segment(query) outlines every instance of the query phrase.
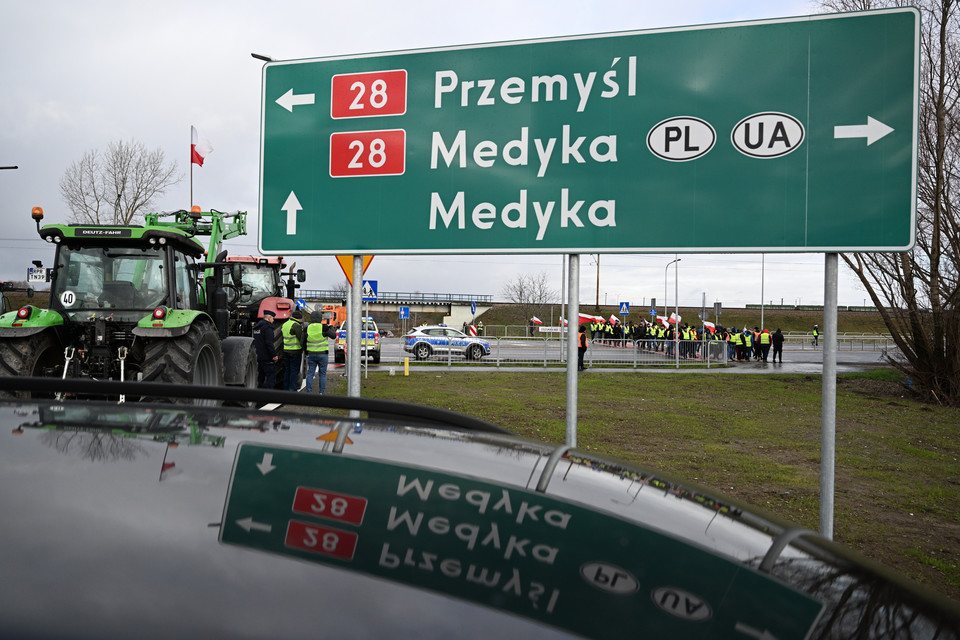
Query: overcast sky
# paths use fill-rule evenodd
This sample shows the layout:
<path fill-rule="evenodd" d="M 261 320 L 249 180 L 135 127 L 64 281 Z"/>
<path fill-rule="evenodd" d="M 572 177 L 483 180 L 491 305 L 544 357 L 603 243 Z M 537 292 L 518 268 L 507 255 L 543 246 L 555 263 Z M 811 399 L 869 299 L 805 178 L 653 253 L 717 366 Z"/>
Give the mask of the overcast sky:
<path fill-rule="evenodd" d="M 194 167 L 194 200 L 205 209 L 249 210 L 251 233 L 257 232 L 262 62 L 251 58 L 252 51 L 283 60 L 478 43 L 804 15 L 817 12 L 809 0 L 640 0 L 576 2 L 562 0 L 461 2 L 445 0 L 323 2 L 316 0 L 162 2 L 36 0 L 0 3 L 0 123 L 0 166 L 18 165 L 20 169 L 0 171 L 1 279 L 23 279 L 32 259 L 52 260 L 52 250 L 38 238 L 30 214 L 31 206 L 43 206 L 47 222 L 66 222 L 70 214 L 59 194 L 59 182 L 66 168 L 89 150 L 104 149 L 113 140 L 136 140 L 176 161 L 184 179 L 154 203 L 153 210 L 166 211 L 190 207 L 190 125 L 196 126 L 215 148 L 203 167 Z M 766 303 L 823 304 L 823 254 L 685 254 L 678 265 L 680 306 L 720 301 L 729 307 L 761 302 L 761 283 Z M 562 256 L 383 256 L 375 257 L 365 278 L 378 280 L 380 290 L 500 295 L 505 283 L 520 272 L 546 273 L 553 289 L 561 289 Z M 664 270 L 674 254 L 604 254 L 600 259 L 599 302 L 648 306 L 651 296 L 663 300 L 665 283 L 673 306 L 674 269 Z M 308 270 L 307 289 L 335 287 L 343 277 L 334 257 L 291 257 Z M 598 296 L 596 257 L 584 255 L 581 260 L 581 304 L 592 304 Z M 866 296 L 841 261 L 839 305 L 861 305 Z M 233 253 L 256 253 L 256 236 L 230 241 Z"/>

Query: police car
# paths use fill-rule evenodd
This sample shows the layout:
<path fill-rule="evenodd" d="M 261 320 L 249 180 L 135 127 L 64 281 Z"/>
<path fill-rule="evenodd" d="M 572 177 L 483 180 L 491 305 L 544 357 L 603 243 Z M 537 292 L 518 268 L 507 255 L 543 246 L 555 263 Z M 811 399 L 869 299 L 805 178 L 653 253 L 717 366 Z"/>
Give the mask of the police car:
<path fill-rule="evenodd" d="M 413 354 L 417 360 L 425 360 L 435 353 L 445 354 L 450 353 L 462 355 L 471 360 L 478 360 L 490 354 L 490 345 L 486 340 L 469 336 L 458 330 L 442 325 L 428 325 L 414 328 L 404 336 L 404 350 Z"/>
<path fill-rule="evenodd" d="M 381 356 L 380 333 L 376 323 L 372 317 L 363 318 L 362 338 L 361 343 L 363 351 L 361 357 L 366 356 L 370 358 L 374 364 L 379 364 Z M 334 345 L 335 350 L 334 355 L 335 363 L 344 363 L 346 358 L 347 338 L 347 322 L 344 321 L 337 332 L 337 336 Z"/>

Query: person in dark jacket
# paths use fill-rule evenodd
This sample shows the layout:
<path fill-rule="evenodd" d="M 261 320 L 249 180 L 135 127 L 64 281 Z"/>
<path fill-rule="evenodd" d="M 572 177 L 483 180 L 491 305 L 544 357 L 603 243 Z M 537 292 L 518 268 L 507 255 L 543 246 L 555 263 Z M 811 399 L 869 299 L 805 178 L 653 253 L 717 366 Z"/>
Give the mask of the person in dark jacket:
<path fill-rule="evenodd" d="M 584 356 L 588 346 L 588 341 L 586 335 L 586 329 L 585 325 L 579 325 L 578 342 L 578 371 L 584 371 L 586 368 L 584 364 Z"/>
<path fill-rule="evenodd" d="M 778 362 L 782 363 L 782 354 L 784 339 L 784 337 L 779 327 L 772 336 L 773 355 L 772 360 L 774 362 Z"/>
<path fill-rule="evenodd" d="M 265 310 L 261 319 L 257 322 L 252 331 L 258 363 L 258 388 L 274 388 L 276 384 L 276 366 L 278 358 L 274 342 L 274 330 L 273 323 L 275 319 L 275 313 L 270 310 Z"/>

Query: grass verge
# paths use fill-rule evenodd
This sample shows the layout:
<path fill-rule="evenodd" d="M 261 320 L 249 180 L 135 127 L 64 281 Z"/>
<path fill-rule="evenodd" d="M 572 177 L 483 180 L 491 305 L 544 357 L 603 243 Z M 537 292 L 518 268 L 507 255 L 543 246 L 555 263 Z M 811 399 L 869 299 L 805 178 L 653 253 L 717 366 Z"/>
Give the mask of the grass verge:
<path fill-rule="evenodd" d="M 691 479 L 753 504 L 807 528 L 819 529 L 819 499 L 822 384 L 818 375 L 741 376 L 689 373 L 646 373 L 635 375 L 599 372 L 579 378 L 577 447 Z M 921 403 L 910 397 L 897 371 L 879 369 L 838 377 L 834 539 L 956 600 L 960 599 L 960 411 Z M 516 372 L 412 371 L 409 377 L 376 372 L 363 381 L 364 397 L 401 400 L 458 411 L 497 424 L 525 438 L 558 444 L 566 439 L 565 372 Z M 330 393 L 345 393 L 343 378 L 331 375 Z"/>

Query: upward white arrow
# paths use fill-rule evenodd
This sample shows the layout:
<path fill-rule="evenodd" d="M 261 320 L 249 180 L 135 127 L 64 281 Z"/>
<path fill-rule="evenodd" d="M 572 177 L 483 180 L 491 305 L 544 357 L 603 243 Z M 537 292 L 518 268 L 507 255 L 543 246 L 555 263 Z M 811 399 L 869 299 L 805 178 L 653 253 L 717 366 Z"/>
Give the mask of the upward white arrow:
<path fill-rule="evenodd" d="M 307 94 L 294 94 L 292 88 L 275 101 L 276 103 L 287 110 L 292 113 L 294 106 L 306 105 L 315 103 L 315 94 L 311 93 Z"/>
<path fill-rule="evenodd" d="M 883 123 L 869 116 L 867 118 L 867 124 L 863 125 L 849 125 L 835 126 L 835 130 L 834 135 L 835 139 L 860 138 L 867 138 L 867 147 L 895 130 Z"/>
<path fill-rule="evenodd" d="M 303 208 L 293 191 L 291 191 L 281 208 L 287 215 L 286 235 L 295 235 L 296 233 L 297 212 Z"/>

